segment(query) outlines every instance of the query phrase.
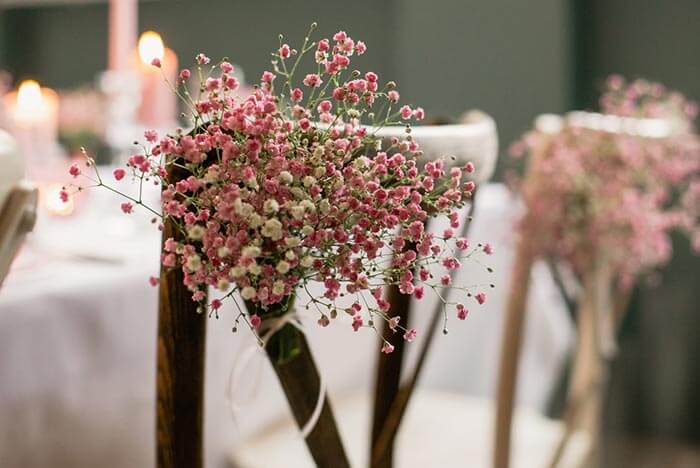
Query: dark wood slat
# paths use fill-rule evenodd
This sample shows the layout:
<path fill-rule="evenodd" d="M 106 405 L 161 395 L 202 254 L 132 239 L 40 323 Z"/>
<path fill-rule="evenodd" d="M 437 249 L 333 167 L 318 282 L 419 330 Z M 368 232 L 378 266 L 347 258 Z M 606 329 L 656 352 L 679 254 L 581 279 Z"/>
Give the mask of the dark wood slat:
<path fill-rule="evenodd" d="M 390 405 L 376 438 L 372 440 L 371 453 L 372 467 L 376 463 L 380 466 L 392 466 L 380 464 L 387 462 L 387 453 L 393 453 L 393 445 L 405 412 L 422 373 L 426 359 L 431 347 L 442 316 L 442 304 L 438 302 L 432 315 L 425 340 L 417 358 L 416 366 L 406 384 L 399 388 Z M 472 217 L 474 213 L 476 190 L 472 197 L 472 202 L 469 209 L 467 221 L 463 225 L 459 236 L 464 238 L 468 235 Z M 450 276 L 454 278 L 454 271 L 450 271 Z M 388 460 L 391 464 L 392 458 L 390 454 Z M 411 296 L 402 295 L 406 298 Z M 375 399 L 380 395 L 376 394 Z"/>
<path fill-rule="evenodd" d="M 375 387 L 371 443 L 371 448 L 376 445 L 382 433 L 383 428 L 389 416 L 390 410 L 399 390 L 405 343 L 402 337 L 391 330 L 386 323 L 382 323 L 382 333 L 385 339 L 389 340 L 394 346 L 394 350 L 391 354 L 378 353 L 377 368 L 375 380 Z M 388 290 L 387 301 L 391 304 L 390 315 L 401 317 L 400 322 L 403 326 L 408 326 L 410 314 L 410 295 L 401 294 L 397 286 L 390 286 Z M 389 468 L 393 466 L 393 443 L 385 445 L 384 449 L 376 457 L 372 455 L 370 467 L 375 468 Z"/>
<path fill-rule="evenodd" d="M 282 386 L 295 419 L 300 429 L 308 422 L 316 406 L 320 388 L 320 381 L 319 372 L 306 339 L 294 326 L 288 324 L 271 337 L 266 351 Z M 307 446 L 318 468 L 349 468 L 350 465 L 341 440 L 328 395 L 327 394 L 317 423 L 306 439 Z M 280 354 L 280 340 L 289 339 L 290 335 L 294 337 L 294 341 L 298 347 L 298 351 L 292 358 L 285 360 L 278 359 Z"/>
<path fill-rule="evenodd" d="M 183 284 L 184 274 L 180 268 L 169 270 L 161 268 L 159 292 L 159 306 L 157 356 L 157 412 L 156 417 L 157 439 L 157 467 L 162 468 L 201 468 L 203 464 L 203 411 L 206 323 L 206 315 L 197 313 L 197 304 L 192 301 L 191 294 Z M 164 223 L 163 240 L 172 237 L 180 240 L 181 234 L 170 220 Z"/>

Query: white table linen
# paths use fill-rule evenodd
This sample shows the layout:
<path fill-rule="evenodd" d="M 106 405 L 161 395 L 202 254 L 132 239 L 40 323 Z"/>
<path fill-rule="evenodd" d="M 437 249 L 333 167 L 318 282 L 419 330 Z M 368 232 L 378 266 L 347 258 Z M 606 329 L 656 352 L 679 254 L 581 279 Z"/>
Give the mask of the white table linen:
<path fill-rule="evenodd" d="M 148 285 L 147 277 L 158 272 L 159 233 L 149 223 L 146 213 L 128 218 L 118 212 L 118 199 L 108 194 L 90 192 L 76 219 L 41 220 L 33 237 L 16 262 L 0 295 L 0 467 L 146 467 L 154 464 L 157 291 Z M 471 240 L 492 242 L 497 250 L 488 263 L 496 269 L 492 279 L 481 269 L 476 277 L 472 265 L 459 274 L 455 281 L 496 282 L 496 290 L 487 289 L 488 301 L 484 307 L 473 305 L 469 318 L 463 322 L 451 317 L 449 335 L 436 338 L 421 385 L 426 387 L 484 397 L 493 395 L 512 251 L 510 245 L 515 204 L 503 186 L 491 183 L 480 188 Z M 205 417 L 205 466 L 224 467 L 231 448 L 276 420 L 290 417 L 277 380 L 264 359 L 254 359 L 246 373 L 237 400 L 252 390 L 256 395 L 233 420 L 226 402 L 225 387 L 235 355 L 254 342 L 247 332 L 231 333 L 233 310 L 229 307 L 218 320 L 208 322 Z M 528 317 L 520 375 L 518 403 L 541 408 L 559 369 L 561 358 L 573 339 L 571 326 L 545 267 L 537 266 L 528 308 Z M 313 317 L 307 321 L 309 339 L 326 380 L 331 399 L 371 391 L 378 342 L 370 330 L 353 333 L 347 319 L 320 330 Z M 416 309 L 416 326 L 422 334 L 432 307 L 426 299 Z M 418 348 L 418 340 L 409 346 L 413 359 Z"/>

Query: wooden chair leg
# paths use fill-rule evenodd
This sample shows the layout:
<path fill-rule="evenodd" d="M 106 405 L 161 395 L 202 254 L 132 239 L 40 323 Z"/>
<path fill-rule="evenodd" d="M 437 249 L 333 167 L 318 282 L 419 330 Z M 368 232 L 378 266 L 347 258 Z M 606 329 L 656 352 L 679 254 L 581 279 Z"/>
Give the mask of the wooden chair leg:
<path fill-rule="evenodd" d="M 382 331 L 384 338 L 392 341 L 395 348 L 391 354 L 382 354 L 378 356 L 375 387 L 371 442 L 370 447 L 375 447 L 379 439 L 390 412 L 393 403 L 399 391 L 405 344 L 404 339 L 396 339 L 396 335 L 390 330 L 387 324 L 382 324 Z M 400 322 L 403 326 L 407 326 L 410 318 L 410 295 L 400 293 L 397 286 L 390 286 L 387 299 L 391 306 L 391 314 L 401 317 Z M 387 443 L 381 453 L 372 453 L 370 467 L 375 468 L 391 468 L 393 464 L 393 443 Z"/>
<path fill-rule="evenodd" d="M 370 449 L 370 466 L 380 468 L 392 467 L 393 461 L 393 445 L 403 417 L 421 374 L 429 351 L 433 342 L 442 314 L 442 308 L 439 302 L 433 313 L 426 335 L 425 341 L 419 352 L 416 366 L 405 384 L 399 388 L 403 348 L 403 341 L 400 342 L 401 348 L 401 355 L 397 360 L 400 364 L 391 366 L 386 365 L 386 358 L 394 355 L 398 348 L 388 355 L 379 354 L 374 401 L 373 429 Z M 407 324 L 410 317 L 410 296 L 401 294 L 396 288 L 391 288 L 389 300 L 393 314 L 401 316 L 401 323 Z M 463 225 L 460 237 L 464 237 L 468 235 L 475 206 L 476 190 L 472 197 L 472 202 L 469 209 L 467 220 Z M 385 324 L 383 331 L 385 338 L 390 338 L 392 333 Z M 395 373 L 387 376 L 387 372 Z M 454 276 L 453 270 L 450 275 Z"/>
<path fill-rule="evenodd" d="M 266 351 L 283 388 L 296 422 L 300 428 L 308 422 L 312 415 L 316 406 L 321 384 L 319 372 L 305 337 L 292 326 L 288 324 L 272 336 Z M 305 440 L 317 467 L 322 468 L 349 468 L 350 464 L 346 455 L 329 400 L 326 396 L 318 421 Z M 297 335 L 294 341 L 298 344 L 298 354 L 288 360 L 279 361 L 279 350 L 275 338 L 291 334 Z"/>
<path fill-rule="evenodd" d="M 507 301 L 505 321 L 502 342 L 497 389 L 495 430 L 493 460 L 493 468 L 508 468 L 510 459 L 512 417 L 515 395 L 519 361 L 525 316 L 525 310 L 530 281 L 530 273 L 534 258 L 532 251 L 526 240 L 520 240 L 516 248 L 513 271 L 511 279 L 511 290 Z"/>
<path fill-rule="evenodd" d="M 203 464 L 203 415 L 206 315 L 197 312 L 197 305 L 191 300 L 191 293 L 183 284 L 183 273 L 178 267 L 170 271 L 162 270 L 160 279 L 157 357 L 157 467 L 162 468 L 201 468 Z M 179 233 L 171 223 L 166 221 L 163 233 L 163 239 L 170 237 L 178 238 Z"/>

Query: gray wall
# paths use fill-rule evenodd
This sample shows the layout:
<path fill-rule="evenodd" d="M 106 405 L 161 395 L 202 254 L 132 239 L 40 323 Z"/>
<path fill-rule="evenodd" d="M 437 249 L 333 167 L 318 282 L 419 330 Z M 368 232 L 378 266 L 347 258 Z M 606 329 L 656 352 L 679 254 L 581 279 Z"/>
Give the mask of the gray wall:
<path fill-rule="evenodd" d="M 577 71 L 580 105 L 594 105 L 599 86 L 605 77 L 612 73 L 620 73 L 634 77 L 643 77 L 664 83 L 671 88 L 677 89 L 694 99 L 700 99 L 700 39 L 698 35 L 700 24 L 700 0 L 588 0 L 577 2 L 576 13 L 579 18 L 577 35 L 579 57 Z"/>
<path fill-rule="evenodd" d="M 539 0 L 535 2 L 516 0 L 445 0 L 441 1 L 403 0 L 396 11 L 398 27 L 397 69 L 405 95 L 422 104 L 432 113 L 457 116 L 468 108 L 480 108 L 496 117 L 503 148 L 531 125 L 533 117 L 542 112 L 563 112 L 570 107 L 572 63 L 571 13 L 570 2 L 559 0 Z"/>
<path fill-rule="evenodd" d="M 504 147 L 529 126 L 534 116 L 541 112 L 562 112 L 570 106 L 571 61 L 570 10 L 568 0 L 541 0 L 535 3 L 516 0 L 467 1 L 451 0 L 422 1 L 418 0 L 358 0 L 352 3 L 326 0 L 263 0 L 254 2 L 245 0 L 143 1 L 140 7 L 140 30 L 155 29 L 162 33 L 166 41 L 178 54 L 183 65 L 201 49 L 214 57 L 225 56 L 242 65 L 251 78 L 257 78 L 268 62 L 268 52 L 277 46 L 277 30 L 294 38 L 301 38 L 309 23 L 316 19 L 322 32 L 328 34 L 342 27 L 368 44 L 370 52 L 356 63 L 364 69 L 374 69 L 384 78 L 398 80 L 404 99 L 425 108 L 429 114 L 456 118 L 467 108 L 480 108 L 496 117 Z M 13 9 L 5 13 L 5 35 L 0 47 L 8 51 L 7 67 L 19 77 L 34 76 L 51 86 L 65 87 L 92 80 L 96 72 L 105 68 L 107 6 L 99 5 Z"/>

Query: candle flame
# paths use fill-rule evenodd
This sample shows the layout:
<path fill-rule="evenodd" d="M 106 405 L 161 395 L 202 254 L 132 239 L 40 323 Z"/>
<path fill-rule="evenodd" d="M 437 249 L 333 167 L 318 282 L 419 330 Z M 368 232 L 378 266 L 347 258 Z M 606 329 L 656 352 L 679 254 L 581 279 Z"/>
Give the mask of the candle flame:
<path fill-rule="evenodd" d="M 157 33 L 153 31 L 147 31 L 142 34 L 138 42 L 138 51 L 140 59 L 144 64 L 149 65 L 156 58 L 163 61 L 165 53 L 164 45 L 161 36 Z"/>
<path fill-rule="evenodd" d="M 21 83 L 17 93 L 17 116 L 22 120 L 45 113 L 45 104 L 43 100 L 42 91 L 38 82 L 33 80 L 26 80 Z"/>

